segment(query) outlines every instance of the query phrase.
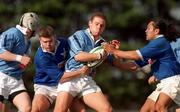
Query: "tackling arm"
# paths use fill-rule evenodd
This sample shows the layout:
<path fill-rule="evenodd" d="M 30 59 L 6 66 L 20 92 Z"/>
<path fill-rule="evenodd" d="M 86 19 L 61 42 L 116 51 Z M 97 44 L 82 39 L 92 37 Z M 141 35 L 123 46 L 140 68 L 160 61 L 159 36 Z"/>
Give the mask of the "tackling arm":
<path fill-rule="evenodd" d="M 63 76 L 61 78 L 60 83 L 64 83 L 65 82 L 73 79 L 79 77 L 83 75 L 89 74 L 90 70 L 87 66 L 83 66 L 83 67 L 75 71 L 69 72 L 64 72 Z"/>
<path fill-rule="evenodd" d="M 120 60 L 116 59 L 114 59 L 113 62 L 113 67 L 114 65 L 117 69 L 118 68 L 122 70 L 129 71 L 133 72 L 137 70 L 138 67 L 137 66 L 134 62 L 121 62 Z"/>
<path fill-rule="evenodd" d="M 140 59 L 140 57 L 136 51 L 122 51 L 115 48 L 114 45 L 108 44 L 103 45 L 104 48 L 107 53 L 112 54 L 117 58 L 118 58 L 121 59 L 119 58 L 129 59 L 136 60 Z"/>

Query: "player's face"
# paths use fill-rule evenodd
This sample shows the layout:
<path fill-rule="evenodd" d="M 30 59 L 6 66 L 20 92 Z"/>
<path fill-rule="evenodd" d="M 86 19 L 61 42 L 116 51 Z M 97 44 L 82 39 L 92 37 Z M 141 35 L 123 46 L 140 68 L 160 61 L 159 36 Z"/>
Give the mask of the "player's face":
<path fill-rule="evenodd" d="M 155 28 L 154 25 L 155 23 L 152 21 L 148 23 L 145 33 L 146 33 L 146 40 L 152 40 L 158 35 L 159 31 L 159 29 Z"/>
<path fill-rule="evenodd" d="M 33 31 L 27 28 L 26 33 L 28 35 L 26 35 L 29 40 L 32 36 L 33 32 Z"/>
<path fill-rule="evenodd" d="M 89 27 L 90 31 L 94 37 L 96 39 L 100 38 L 99 37 L 103 32 L 105 28 L 105 20 L 100 17 L 96 16 L 98 17 L 94 17 L 94 19 L 90 21 L 89 22 Z"/>
<path fill-rule="evenodd" d="M 53 37 L 49 38 L 45 37 L 41 37 L 39 38 L 40 42 L 40 43 L 42 47 L 42 48 L 49 52 L 53 52 L 55 49 L 55 38 Z"/>

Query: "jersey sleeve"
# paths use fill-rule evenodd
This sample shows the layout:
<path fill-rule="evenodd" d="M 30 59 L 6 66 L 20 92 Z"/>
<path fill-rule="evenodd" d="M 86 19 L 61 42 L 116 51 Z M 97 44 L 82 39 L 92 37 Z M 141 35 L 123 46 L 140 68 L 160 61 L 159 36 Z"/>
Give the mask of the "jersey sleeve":
<path fill-rule="evenodd" d="M 163 53 L 165 49 L 163 48 L 162 43 L 158 43 L 158 42 L 153 41 L 151 42 L 142 48 L 138 50 L 142 59 L 143 60 L 147 60 L 151 58 L 151 59 L 155 59 L 156 57 L 161 55 L 162 51 Z"/>
<path fill-rule="evenodd" d="M 70 51 L 74 54 L 72 55 L 71 53 L 71 56 L 73 56 L 77 54 L 82 51 L 83 51 L 84 45 L 84 40 L 82 36 L 82 34 L 81 36 L 78 32 L 74 34 L 68 39 L 68 42 L 70 47 Z"/>
<path fill-rule="evenodd" d="M 136 60 L 135 63 L 136 64 L 140 67 L 142 67 L 148 64 L 148 61 L 143 60 L 145 61 L 140 60 Z"/>
<path fill-rule="evenodd" d="M 6 51 L 11 51 L 13 48 L 15 44 L 16 38 L 13 34 L 2 34 L 0 37 L 0 53 L 2 53 Z"/>

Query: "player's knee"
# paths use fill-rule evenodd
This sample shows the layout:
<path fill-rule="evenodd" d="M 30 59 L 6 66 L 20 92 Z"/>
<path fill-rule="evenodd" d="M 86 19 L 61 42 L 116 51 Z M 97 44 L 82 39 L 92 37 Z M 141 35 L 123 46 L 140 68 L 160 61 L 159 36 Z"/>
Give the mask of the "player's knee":
<path fill-rule="evenodd" d="M 55 107 L 54 112 L 70 112 L 68 110 L 70 109 L 67 108 L 60 108 L 62 107 L 58 108 Z"/>
<path fill-rule="evenodd" d="M 82 109 L 82 110 L 79 111 L 81 112 L 86 112 L 86 109 Z"/>
<path fill-rule="evenodd" d="M 178 108 L 177 107 L 176 112 L 180 112 L 180 108 Z"/>
<path fill-rule="evenodd" d="M 113 110 L 111 105 L 105 105 L 102 109 L 101 111 L 106 112 L 112 112 L 112 110 Z"/>
<path fill-rule="evenodd" d="M 167 110 L 167 107 L 165 105 L 158 103 L 156 103 L 155 108 L 156 112 L 157 111 L 163 112 Z"/>
<path fill-rule="evenodd" d="M 150 108 L 142 107 L 141 106 L 140 112 L 150 112 L 152 110 Z"/>
<path fill-rule="evenodd" d="M 21 112 L 31 112 L 31 106 L 23 106 L 25 107 L 20 107 L 18 110 Z"/>

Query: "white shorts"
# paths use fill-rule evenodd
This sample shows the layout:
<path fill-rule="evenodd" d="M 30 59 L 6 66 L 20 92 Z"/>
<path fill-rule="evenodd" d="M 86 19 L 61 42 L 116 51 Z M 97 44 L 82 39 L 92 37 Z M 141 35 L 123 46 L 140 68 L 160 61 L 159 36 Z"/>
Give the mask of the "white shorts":
<path fill-rule="evenodd" d="M 101 92 L 101 91 L 100 87 L 96 85 L 95 81 L 93 81 L 92 77 L 85 75 L 86 76 L 79 77 L 67 82 L 60 84 L 59 82 L 58 88 L 58 92 L 61 92 L 62 91 L 70 93 L 73 97 L 77 97 L 75 96 L 79 97 L 92 93 L 97 92 Z"/>
<path fill-rule="evenodd" d="M 8 96 L 15 92 L 23 90 L 27 90 L 26 89 L 25 87 L 22 79 L 18 80 L 15 78 L 7 75 L 1 72 L 0 73 L 0 95 L 4 96 L 5 99 L 8 99 Z"/>
<path fill-rule="evenodd" d="M 156 102 L 160 93 L 164 93 L 170 97 L 179 107 L 180 105 L 180 75 L 175 75 L 177 76 L 171 76 L 173 77 L 166 78 L 160 81 L 161 82 L 157 84 L 157 88 L 148 96 L 148 98 L 154 101 L 155 102 Z"/>
<path fill-rule="evenodd" d="M 35 95 L 38 94 L 44 95 L 46 97 L 48 97 L 46 98 L 50 101 L 51 105 L 53 102 L 53 100 L 54 102 L 57 96 L 57 86 L 48 86 L 44 85 L 34 84 L 34 87 Z"/>

